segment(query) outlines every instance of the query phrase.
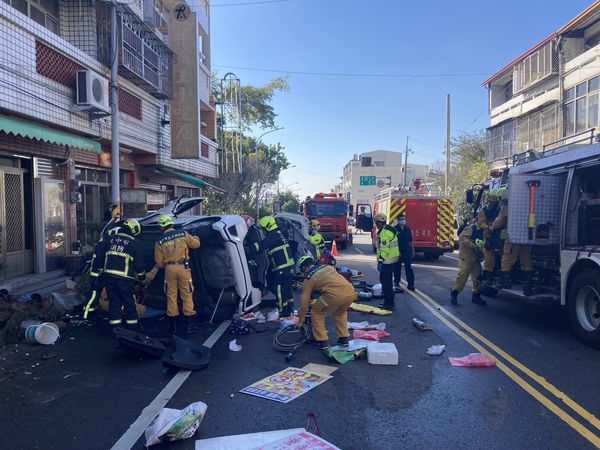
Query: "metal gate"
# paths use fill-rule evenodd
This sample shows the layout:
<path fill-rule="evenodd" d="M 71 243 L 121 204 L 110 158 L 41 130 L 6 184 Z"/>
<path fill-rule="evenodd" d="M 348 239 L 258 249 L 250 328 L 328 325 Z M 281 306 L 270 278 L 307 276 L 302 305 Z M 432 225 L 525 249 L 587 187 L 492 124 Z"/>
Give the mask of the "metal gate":
<path fill-rule="evenodd" d="M 3 169 L 0 169 L 0 262 L 2 265 L 2 271 L 0 271 L 0 278 L 2 275 L 9 276 L 26 272 L 25 255 L 25 226 L 23 180 L 23 173 L 17 170 Z"/>

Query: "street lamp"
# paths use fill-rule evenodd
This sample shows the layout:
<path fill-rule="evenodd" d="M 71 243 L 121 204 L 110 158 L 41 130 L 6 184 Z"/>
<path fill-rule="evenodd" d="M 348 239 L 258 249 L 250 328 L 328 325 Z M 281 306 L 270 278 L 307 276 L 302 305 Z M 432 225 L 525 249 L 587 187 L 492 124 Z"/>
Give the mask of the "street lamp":
<path fill-rule="evenodd" d="M 272 129 L 265 132 L 258 137 L 256 141 L 256 150 L 255 154 L 256 162 L 256 171 L 257 169 L 256 178 L 257 185 L 256 192 L 256 218 L 258 221 L 260 213 L 259 208 L 260 190 L 259 167 L 259 156 L 258 154 L 260 142 L 263 136 L 273 132 L 278 131 L 283 129 L 283 127 L 278 127 L 273 129 Z"/>

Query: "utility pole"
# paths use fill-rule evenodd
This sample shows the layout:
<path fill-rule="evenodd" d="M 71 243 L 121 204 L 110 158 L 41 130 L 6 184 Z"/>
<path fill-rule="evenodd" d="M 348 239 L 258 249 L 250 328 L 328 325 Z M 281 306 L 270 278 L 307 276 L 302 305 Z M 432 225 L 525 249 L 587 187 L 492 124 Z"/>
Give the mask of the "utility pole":
<path fill-rule="evenodd" d="M 118 100 L 118 69 L 119 65 L 118 58 L 117 35 L 117 5 L 116 0 L 112 0 L 110 8 L 111 8 L 111 186 L 111 201 L 113 205 L 117 207 L 120 215 L 120 172 L 119 149 L 119 123 Z"/>
<path fill-rule="evenodd" d="M 403 186 L 406 187 L 407 187 L 407 164 L 409 148 L 408 145 L 409 140 L 409 136 L 407 136 L 406 141 L 405 155 L 404 170 L 404 179 Z"/>
<path fill-rule="evenodd" d="M 446 142 L 446 159 L 445 182 L 445 194 L 448 195 L 449 191 L 449 183 L 450 161 L 450 103 L 450 93 L 447 96 L 447 119 Z"/>

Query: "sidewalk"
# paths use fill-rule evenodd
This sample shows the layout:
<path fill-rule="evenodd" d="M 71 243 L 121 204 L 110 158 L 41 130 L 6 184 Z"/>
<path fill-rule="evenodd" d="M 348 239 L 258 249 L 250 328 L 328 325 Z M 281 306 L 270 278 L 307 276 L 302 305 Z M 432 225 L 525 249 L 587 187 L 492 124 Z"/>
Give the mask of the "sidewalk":
<path fill-rule="evenodd" d="M 9 293 L 19 295 L 25 293 L 38 293 L 43 296 L 49 294 L 54 291 L 60 290 L 66 287 L 66 281 L 68 278 L 64 270 L 58 270 L 41 274 L 30 274 L 20 277 L 7 280 L 0 283 L 0 289 L 6 289 Z"/>

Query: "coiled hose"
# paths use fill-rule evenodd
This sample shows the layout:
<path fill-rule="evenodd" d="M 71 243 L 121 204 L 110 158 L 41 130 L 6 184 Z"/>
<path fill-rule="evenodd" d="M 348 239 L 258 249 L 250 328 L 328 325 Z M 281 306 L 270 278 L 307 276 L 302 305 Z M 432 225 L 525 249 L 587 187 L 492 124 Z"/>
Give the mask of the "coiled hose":
<path fill-rule="evenodd" d="M 287 352 L 286 360 L 290 361 L 293 357 L 293 353 L 305 343 L 310 340 L 312 336 L 311 329 L 307 323 L 305 323 L 301 326 L 291 325 L 276 331 L 273 340 L 273 348 L 278 351 Z"/>

